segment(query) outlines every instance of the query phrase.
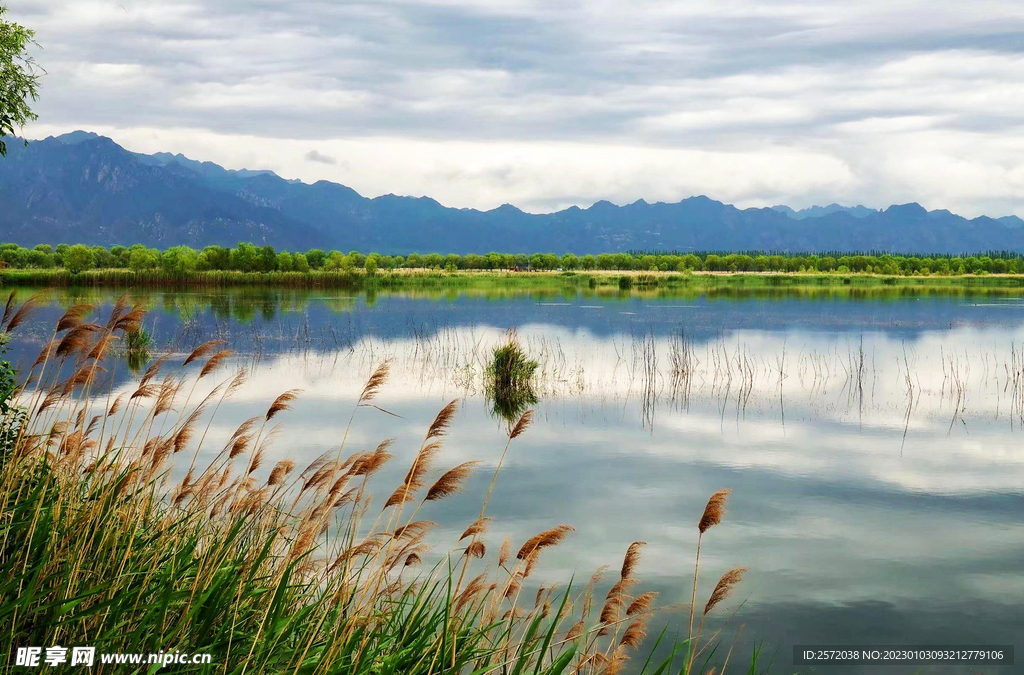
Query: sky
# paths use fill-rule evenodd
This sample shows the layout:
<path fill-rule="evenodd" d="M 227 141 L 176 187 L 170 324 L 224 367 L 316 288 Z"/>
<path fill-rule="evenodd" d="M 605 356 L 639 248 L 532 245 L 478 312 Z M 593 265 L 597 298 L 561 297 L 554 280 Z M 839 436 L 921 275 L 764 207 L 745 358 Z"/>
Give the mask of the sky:
<path fill-rule="evenodd" d="M 23 130 L 32 139 L 82 128 L 100 133 L 137 152 L 173 151 L 233 168 L 272 169 L 286 178 L 339 181 L 370 197 L 389 193 L 433 197 L 445 205 L 489 209 L 508 202 L 534 213 L 596 202 L 675 201 L 698 193 L 743 207 L 785 204 L 798 208 L 834 202 L 880 207 L 913 201 L 967 215 L 1024 215 L 1024 1 L 832 0 L 377 0 L 370 2 L 235 0 L 75 0 L 0 0 L 9 7 L 8 18 L 37 30 L 36 60 L 47 70 L 36 107 L 40 119 Z"/>

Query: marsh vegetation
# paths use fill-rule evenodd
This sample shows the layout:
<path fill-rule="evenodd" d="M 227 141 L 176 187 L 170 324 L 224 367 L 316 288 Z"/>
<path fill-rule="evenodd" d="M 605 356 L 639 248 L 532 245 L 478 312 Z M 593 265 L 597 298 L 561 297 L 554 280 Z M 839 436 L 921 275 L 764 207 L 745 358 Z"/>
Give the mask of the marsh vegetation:
<path fill-rule="evenodd" d="M 101 652 L 156 652 L 172 641 L 179 650 L 213 653 L 213 669 L 220 672 L 459 673 L 463 672 L 616 673 L 649 644 L 647 626 L 656 612 L 678 612 L 678 605 L 656 606 L 656 592 L 643 591 L 635 571 L 645 542 L 630 543 L 607 591 L 601 592 L 602 569 L 589 580 L 530 586 L 547 552 L 573 533 L 574 527 L 556 521 L 522 542 L 493 542 L 488 504 L 507 454 L 531 426 L 532 410 L 524 411 L 508 431 L 478 513 L 452 542 L 432 536 L 436 523 L 425 518 L 434 503 L 457 498 L 467 482 L 478 479 L 478 460 L 447 466 L 443 447 L 459 408 L 457 399 L 444 406 L 427 426 L 417 450 L 401 451 L 388 439 L 367 450 L 350 448 L 348 433 L 365 415 L 394 415 L 382 406 L 391 371 L 387 361 L 375 368 L 362 387 L 339 443 L 307 463 L 297 456 L 268 463 L 271 446 L 290 442 L 286 416 L 303 392 L 289 389 L 266 401 L 264 410 L 240 424 L 221 447 L 203 449 L 218 411 L 245 385 L 249 373 L 230 369 L 232 353 L 218 340 L 202 343 L 178 361 L 161 356 L 128 390 L 117 393 L 106 374 L 116 344 L 138 334 L 146 310 L 119 300 L 102 321 L 83 303 L 69 308 L 25 374 L 22 390 L 7 403 L 0 473 L 3 530 L 0 569 L 12 582 L 0 590 L 0 616 L 8 628 L 0 639 L 8 653 L 23 644 L 89 644 Z M 639 672 L 709 672 L 712 660 L 726 667 L 731 655 L 717 652 L 718 630 L 708 627 L 744 572 L 740 568 L 725 573 L 706 602 L 696 606 L 696 568 L 686 637 L 659 635 L 653 646 L 667 640 L 668 656 L 645 660 Z M 536 367 L 513 349 L 500 350 L 502 367 L 493 373 L 520 387 Z M 723 518 L 726 491 L 712 496 L 694 531 L 698 540 Z M 375 477 L 391 461 L 409 465 L 401 482 L 374 500 Z M 16 307 L 11 296 L 3 322 L 7 335 L 24 323 L 32 303 Z M 746 667 L 757 673 L 757 651 Z M 174 467 L 185 475 L 171 481 Z"/>

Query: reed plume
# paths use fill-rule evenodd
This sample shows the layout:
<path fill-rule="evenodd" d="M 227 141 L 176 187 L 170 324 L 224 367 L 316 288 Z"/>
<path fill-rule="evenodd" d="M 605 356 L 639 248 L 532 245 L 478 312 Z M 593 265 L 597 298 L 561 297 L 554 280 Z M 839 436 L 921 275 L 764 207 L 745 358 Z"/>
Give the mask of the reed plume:
<path fill-rule="evenodd" d="M 283 393 L 276 398 L 268 410 L 265 417 L 266 421 L 270 421 L 277 413 L 291 409 L 291 404 L 298 396 L 303 391 L 300 389 L 292 389 Z"/>
<path fill-rule="evenodd" d="M 628 547 L 627 552 L 624 558 L 621 570 L 620 577 L 624 579 L 631 577 L 636 564 L 639 560 L 641 548 L 647 544 L 643 541 L 635 541 Z"/>
<path fill-rule="evenodd" d="M 690 657 L 687 664 L 687 675 L 689 673 L 696 655 L 696 646 L 699 640 L 700 626 L 696 637 L 693 632 L 693 621 L 699 570 L 701 546 L 703 534 L 712 527 L 720 523 L 725 513 L 725 505 L 731 490 L 723 489 L 712 494 L 707 503 L 701 518 L 698 523 L 698 536 L 696 550 L 688 627 L 689 651 Z M 701 627 L 703 623 L 703 617 L 707 612 L 702 614 Z"/>
<path fill-rule="evenodd" d="M 86 347 L 91 346 L 91 334 L 101 329 L 94 324 L 82 324 L 76 326 L 67 332 L 58 344 L 55 353 L 57 357 L 66 357 L 79 352 L 84 352 Z"/>
<path fill-rule="evenodd" d="M 0 320 L 0 326 L 6 324 L 11 315 L 16 297 L 17 292 L 12 290 L 7 299 L 4 310 L 2 320 Z"/>
<path fill-rule="evenodd" d="M 720 523 L 725 513 L 725 506 L 728 496 L 732 491 L 728 489 L 724 489 L 716 492 L 710 497 L 698 525 L 698 529 L 701 534 L 705 533 L 711 527 Z"/>
<path fill-rule="evenodd" d="M 386 381 L 390 370 L 390 365 L 388 361 L 385 361 L 374 370 L 360 394 L 358 401 L 359 405 L 366 404 L 374 398 Z"/>
<path fill-rule="evenodd" d="M 468 537 L 484 533 L 492 520 L 489 516 L 483 518 L 479 518 L 466 529 L 459 538 L 459 542 Z"/>
<path fill-rule="evenodd" d="M 168 357 L 165 355 L 156 359 L 147 369 L 139 381 L 139 386 L 142 387 L 148 384 L 159 372 L 162 368 Z"/>
<path fill-rule="evenodd" d="M 186 366 L 196 360 L 205 356 L 225 344 L 224 340 L 217 339 L 205 342 L 194 349 L 183 362 L 181 366 Z"/>
<path fill-rule="evenodd" d="M 468 545 L 465 550 L 465 555 L 476 558 L 483 558 L 486 554 L 486 547 L 483 541 L 475 540 Z"/>
<path fill-rule="evenodd" d="M 441 409 L 428 429 L 426 436 L 426 440 L 443 436 L 447 433 L 453 418 L 458 409 L 458 399 L 451 401 Z"/>
<path fill-rule="evenodd" d="M 735 568 L 728 571 L 721 577 L 704 608 L 703 614 L 706 615 L 718 604 L 727 598 L 737 584 L 741 581 L 743 576 L 748 570 L 748 568 Z"/>
<path fill-rule="evenodd" d="M 89 304 L 75 304 L 66 310 L 57 323 L 56 330 L 59 333 L 78 326 L 86 315 L 92 311 L 93 306 Z"/>
<path fill-rule="evenodd" d="M 12 316 L 4 329 L 6 333 L 11 333 L 26 320 L 30 314 L 36 308 L 39 295 L 37 293 L 24 302 Z"/>
<path fill-rule="evenodd" d="M 658 593 L 653 591 L 648 591 L 636 597 L 626 610 L 626 615 L 631 616 L 648 610 L 653 601 L 658 595 Z"/>
<path fill-rule="evenodd" d="M 647 636 L 646 627 L 649 615 L 645 614 L 633 620 L 627 628 L 620 641 L 620 645 L 635 649 L 639 647 L 644 638 Z"/>
<path fill-rule="evenodd" d="M 498 566 L 503 568 L 511 556 L 512 550 L 512 544 L 511 535 L 508 535 L 503 541 L 499 551 Z"/>
<path fill-rule="evenodd" d="M 234 350 L 220 350 L 212 355 L 207 361 L 201 370 L 199 376 L 200 379 L 217 369 L 222 363 L 234 354 Z"/>
<path fill-rule="evenodd" d="M 524 412 L 513 427 L 509 435 L 510 439 L 515 439 L 527 430 L 532 421 L 533 413 L 532 409 Z"/>
<path fill-rule="evenodd" d="M 516 555 L 517 559 L 527 562 L 527 574 L 532 568 L 533 564 L 541 550 L 548 547 L 556 545 L 562 541 L 569 533 L 575 531 L 575 528 L 569 525 L 562 524 L 533 536 L 525 542 Z"/>
<path fill-rule="evenodd" d="M 267 482 L 267 486 L 274 486 L 282 483 L 287 476 L 295 467 L 295 462 L 291 460 L 280 460 L 274 467 L 271 472 Z"/>
<path fill-rule="evenodd" d="M 426 501 L 432 501 L 441 499 L 458 493 L 462 488 L 462 484 L 468 477 L 474 467 L 481 463 L 477 461 L 468 461 L 450 470 L 444 474 L 430 487 L 425 498 Z"/>

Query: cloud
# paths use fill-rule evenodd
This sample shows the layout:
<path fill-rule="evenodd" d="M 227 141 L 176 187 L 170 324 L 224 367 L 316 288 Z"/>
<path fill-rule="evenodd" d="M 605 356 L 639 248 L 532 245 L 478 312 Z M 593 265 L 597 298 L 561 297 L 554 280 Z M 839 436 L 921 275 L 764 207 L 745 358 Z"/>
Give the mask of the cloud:
<path fill-rule="evenodd" d="M 337 161 L 334 157 L 327 155 L 321 153 L 315 149 L 314 149 L 305 154 L 305 159 L 310 161 L 333 165 L 337 164 Z"/>
<path fill-rule="evenodd" d="M 746 205 L 851 201 L 882 208 L 893 201 L 914 201 L 971 215 L 1024 213 L 1024 156 L 1019 152 L 1024 118 L 1024 44 L 1024 11 L 1019 4 L 982 0 L 967 6 L 953 1 L 780 2 L 639 0 L 631 3 L 595 3 L 578 0 L 385 0 L 331 4 L 256 0 L 191 0 L 181 3 L 126 1 L 125 8 L 89 0 L 10 0 L 10 17 L 37 29 L 40 62 L 47 70 L 33 135 L 43 130 L 101 129 L 125 144 L 156 134 L 165 145 L 152 150 L 181 151 L 234 167 L 261 164 L 292 178 L 336 180 L 367 194 L 429 194 L 450 205 L 490 208 L 510 201 L 530 211 L 607 200 L 678 199 L 697 192 Z M 344 150 L 347 166 L 299 160 L 311 145 L 335 155 Z"/>

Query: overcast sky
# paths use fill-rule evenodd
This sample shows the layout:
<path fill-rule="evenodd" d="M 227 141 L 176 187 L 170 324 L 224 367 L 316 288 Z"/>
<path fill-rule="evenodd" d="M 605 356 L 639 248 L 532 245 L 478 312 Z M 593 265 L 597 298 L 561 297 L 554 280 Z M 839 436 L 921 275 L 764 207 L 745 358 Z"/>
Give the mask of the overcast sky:
<path fill-rule="evenodd" d="M 432 196 L 446 205 L 491 208 L 509 202 L 533 212 L 595 202 L 675 201 L 697 193 L 744 206 L 861 203 L 873 207 L 912 201 L 969 215 L 1024 215 L 1024 2 L 1012 0 L 841 0 L 377 0 L 371 3 L 294 0 L 92 1 L 0 0 L 9 6 L 9 18 L 37 30 L 38 61 L 47 71 L 29 138 L 82 129 L 97 131 L 138 152 L 172 151 L 235 168 L 269 168 L 288 178 L 337 180 L 369 196 L 390 193 Z"/>

